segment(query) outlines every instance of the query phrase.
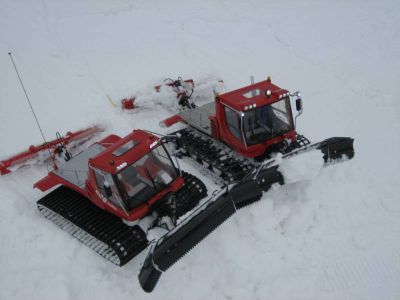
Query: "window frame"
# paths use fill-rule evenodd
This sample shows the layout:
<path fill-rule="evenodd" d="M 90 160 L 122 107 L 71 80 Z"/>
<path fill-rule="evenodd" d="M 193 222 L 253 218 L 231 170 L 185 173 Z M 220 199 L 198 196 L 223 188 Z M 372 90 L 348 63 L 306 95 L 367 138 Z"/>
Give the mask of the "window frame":
<path fill-rule="evenodd" d="M 225 104 L 224 105 L 224 110 L 225 122 L 227 127 L 229 131 L 238 141 L 243 142 L 244 142 L 246 146 L 246 142 L 244 138 L 243 127 L 242 117 L 241 113 L 237 111 Z M 239 136 L 234 133 L 231 128 L 233 126 L 228 120 L 227 112 L 229 111 L 231 113 L 232 113 L 237 117 L 238 125 L 237 132 L 239 135 Z"/>
<path fill-rule="evenodd" d="M 180 169 L 177 168 L 174 163 L 171 156 L 165 147 L 163 142 L 159 145 L 148 152 L 140 158 L 133 162 L 129 165 L 117 172 L 117 174 L 113 175 L 114 180 L 116 185 L 120 191 L 121 197 L 128 211 L 131 211 L 137 207 L 146 202 L 137 201 L 136 195 L 130 196 L 119 176 L 125 170 L 130 167 L 132 167 L 136 170 L 136 166 L 133 166 L 137 163 L 142 159 L 146 157 L 151 160 L 153 159 L 148 155 L 152 153 L 163 163 L 165 163 L 159 157 L 163 158 L 168 160 L 173 169 L 174 173 L 175 173 L 171 180 L 166 186 L 170 186 L 177 178 L 181 176 Z M 153 153 L 160 147 L 162 147 L 163 151 L 166 155 L 166 157 L 158 153 L 159 154 Z M 158 188 L 154 189 L 154 193 L 150 197 L 149 199 L 153 197 L 163 190 Z M 131 207 L 130 202 L 133 201 L 129 198 L 134 198 L 134 201 L 138 203 L 138 205 Z"/>
<path fill-rule="evenodd" d="M 290 131 L 295 130 L 293 116 L 291 108 L 291 105 L 289 97 L 285 97 L 283 98 L 266 105 L 260 106 L 254 109 L 246 111 L 244 114 L 244 119 L 248 118 L 247 117 L 246 113 L 255 113 L 256 110 L 269 106 L 272 110 L 275 110 L 283 114 L 285 114 L 286 113 L 277 108 L 272 105 L 279 103 L 284 103 L 285 107 L 287 110 L 288 123 L 287 124 L 289 128 L 285 132 L 281 133 L 277 132 L 276 134 L 272 135 L 272 134 L 269 136 L 267 140 L 270 140 L 282 135 L 283 134 Z M 253 141 L 253 142 L 249 140 L 248 132 L 248 128 L 244 128 L 243 130 L 244 138 L 246 142 L 249 146 L 257 145 L 258 144 L 262 142 Z M 287 122 L 281 119 L 276 115 L 276 117 L 280 119 L 280 121 L 281 121 L 285 123 Z"/>
<path fill-rule="evenodd" d="M 127 206 L 122 195 L 123 194 L 118 183 L 115 179 L 115 175 L 107 173 L 97 168 L 93 167 L 90 168 L 94 171 L 93 172 L 97 190 L 100 192 L 103 197 L 113 205 L 120 209 L 122 209 L 128 215 L 128 211 Z M 113 193 L 111 197 L 107 197 L 107 196 L 104 189 L 104 182 L 106 181 L 109 183 Z M 104 179 L 103 184 L 99 184 L 99 176 L 100 176 Z M 116 187 L 113 190 L 112 186 Z"/>

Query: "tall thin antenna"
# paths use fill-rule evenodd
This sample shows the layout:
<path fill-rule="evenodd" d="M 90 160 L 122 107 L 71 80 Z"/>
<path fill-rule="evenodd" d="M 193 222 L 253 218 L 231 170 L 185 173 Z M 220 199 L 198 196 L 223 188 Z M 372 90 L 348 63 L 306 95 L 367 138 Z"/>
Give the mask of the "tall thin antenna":
<path fill-rule="evenodd" d="M 252 74 L 250 77 L 251 85 L 254 85 L 254 77 Z M 255 94 L 255 91 L 254 88 L 251 92 L 251 96 L 253 97 L 257 94 Z"/>
<path fill-rule="evenodd" d="M 30 108 L 40 132 L 44 142 L 45 143 L 47 144 L 47 142 L 42 129 L 39 122 L 32 105 L 23 83 L 20 75 L 17 68 L 12 56 L 12 54 L 11 52 L 7 53 L 9 54 L 10 58 L 15 70 L 22 88 L 26 97 L 27 100 Z M 52 155 L 50 150 L 48 147 L 48 150 L 50 157 L 52 160 L 54 167 L 57 168 L 53 155 Z"/>

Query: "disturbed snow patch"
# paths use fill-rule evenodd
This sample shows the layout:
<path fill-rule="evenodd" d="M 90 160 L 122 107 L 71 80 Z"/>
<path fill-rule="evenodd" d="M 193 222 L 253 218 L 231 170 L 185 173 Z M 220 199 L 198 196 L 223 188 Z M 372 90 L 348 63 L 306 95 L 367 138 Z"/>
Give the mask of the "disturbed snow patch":
<path fill-rule="evenodd" d="M 286 184 L 311 179 L 317 175 L 323 166 L 323 162 L 322 153 L 320 150 L 316 150 L 307 152 L 282 161 L 279 165 L 279 170 L 282 174 L 284 178 Z"/>

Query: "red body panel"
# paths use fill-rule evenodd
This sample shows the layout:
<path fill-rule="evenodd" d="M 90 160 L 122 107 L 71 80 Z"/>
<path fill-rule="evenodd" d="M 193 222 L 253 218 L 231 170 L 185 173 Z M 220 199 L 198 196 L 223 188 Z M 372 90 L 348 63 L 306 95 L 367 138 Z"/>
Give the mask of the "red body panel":
<path fill-rule="evenodd" d="M 122 99 L 121 102 L 122 109 L 126 110 L 130 110 L 135 108 L 135 103 L 134 105 L 135 99 L 135 97 L 131 97 L 133 98 Z"/>
<path fill-rule="evenodd" d="M 246 108 L 255 105 L 257 107 L 268 105 L 279 100 L 279 96 L 288 93 L 287 89 L 283 89 L 276 85 L 272 84 L 270 80 L 266 80 L 242 88 L 219 95 L 218 97 L 221 103 L 228 106 L 236 111 L 243 112 L 247 110 Z M 271 96 L 267 96 L 264 92 L 268 90 L 272 91 L 271 92 Z M 253 96 L 244 96 L 251 94 L 252 90 L 256 94 Z M 255 92 L 259 90 L 259 94 Z"/>
<path fill-rule="evenodd" d="M 121 170 L 125 164 L 129 165 L 141 158 L 155 147 L 159 145 L 159 139 L 155 136 L 147 132 L 140 130 L 134 130 L 132 133 L 123 138 L 117 140 L 118 136 L 108 137 L 99 143 L 103 144 L 111 140 L 114 142 L 109 144 L 108 145 L 107 149 L 96 156 L 90 159 L 90 165 L 111 174 L 115 174 Z M 135 151 L 128 151 L 122 155 L 119 156 L 113 155 L 113 152 L 121 147 L 130 141 L 138 143 L 132 148 Z"/>
<path fill-rule="evenodd" d="M 179 122 L 183 121 L 182 117 L 179 115 L 175 115 L 173 116 L 168 118 L 160 122 L 160 126 L 163 127 L 169 127 Z"/>

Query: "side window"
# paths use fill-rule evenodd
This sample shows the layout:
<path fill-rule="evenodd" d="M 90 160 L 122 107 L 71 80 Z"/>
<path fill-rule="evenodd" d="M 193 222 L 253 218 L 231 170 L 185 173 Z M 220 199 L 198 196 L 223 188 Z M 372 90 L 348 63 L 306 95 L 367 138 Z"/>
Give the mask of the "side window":
<path fill-rule="evenodd" d="M 227 124 L 228 127 L 231 132 L 237 139 L 242 140 L 242 136 L 240 128 L 240 118 L 238 114 L 239 113 L 237 113 L 231 109 L 225 106 L 224 108 L 225 110 L 225 116 Z"/>
<path fill-rule="evenodd" d="M 122 209 L 124 209 L 120 195 L 118 190 L 111 175 L 95 168 L 93 168 L 94 173 L 97 186 L 98 189 L 103 196 L 109 200 L 113 204 L 118 207 Z M 107 197 L 104 188 L 104 183 L 107 182 L 111 188 L 112 194 L 110 197 Z"/>
<path fill-rule="evenodd" d="M 105 196 L 106 194 L 104 188 L 105 176 L 102 174 L 97 169 L 93 169 L 94 171 L 95 178 L 98 190 Z"/>

